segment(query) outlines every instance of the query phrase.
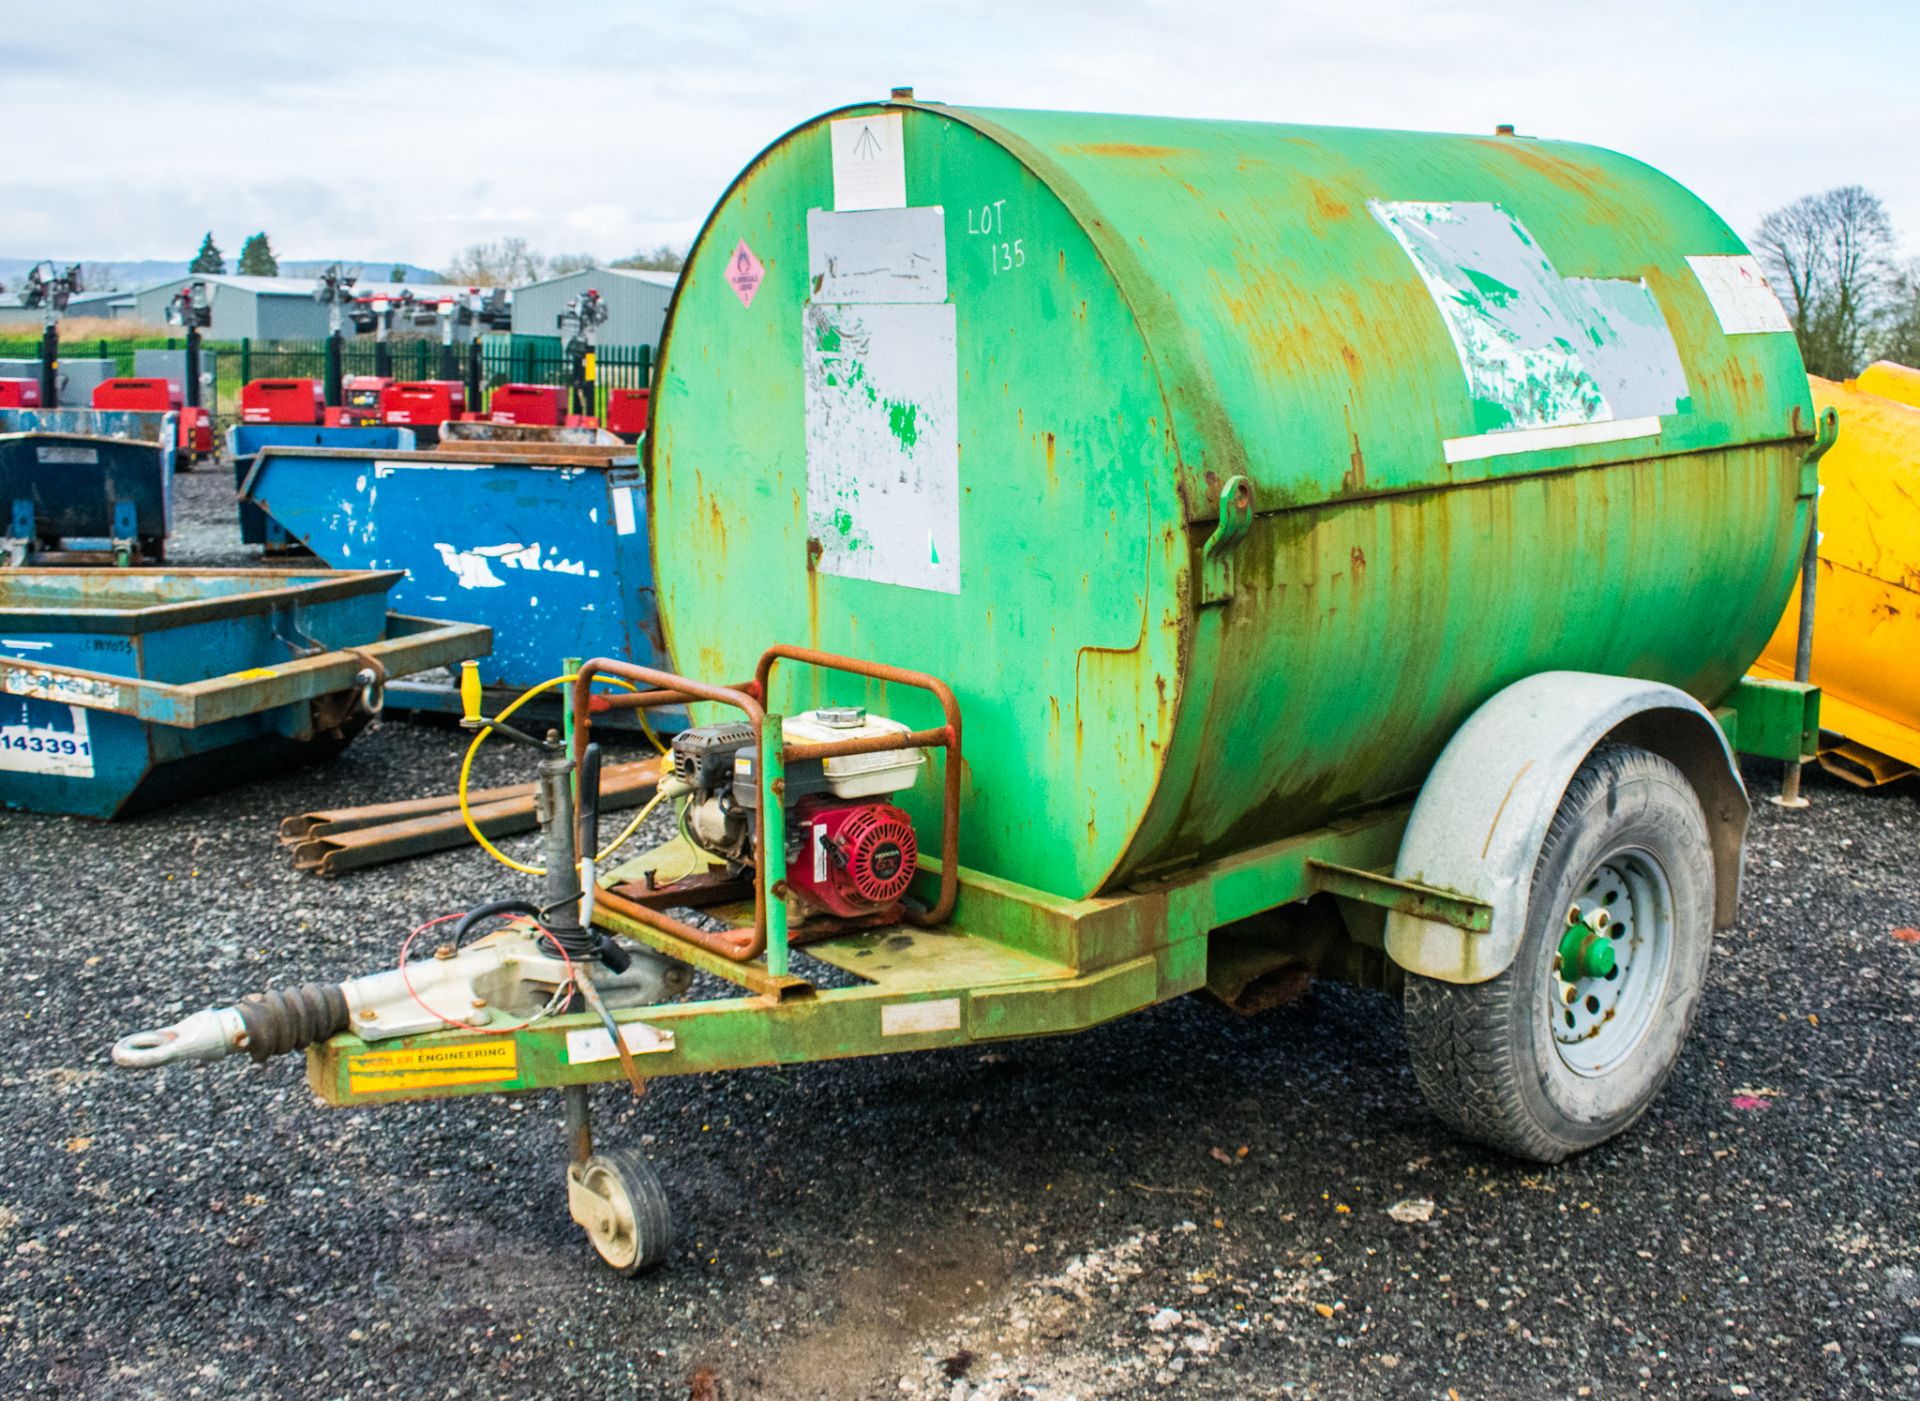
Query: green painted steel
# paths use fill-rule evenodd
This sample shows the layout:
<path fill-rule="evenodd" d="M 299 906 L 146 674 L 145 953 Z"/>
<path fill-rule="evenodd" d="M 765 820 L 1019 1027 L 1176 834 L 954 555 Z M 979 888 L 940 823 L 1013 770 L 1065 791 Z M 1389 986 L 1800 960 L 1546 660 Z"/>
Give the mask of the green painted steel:
<path fill-rule="evenodd" d="M 767 929 L 766 972 L 775 979 L 789 975 L 788 910 L 784 897 L 787 848 L 784 799 L 785 779 L 782 716 L 769 711 L 763 718 L 760 742 L 758 785 L 763 836 L 762 875 L 766 889 L 780 897 L 767 900 Z"/>
<path fill-rule="evenodd" d="M 1572 982 L 1608 976 L 1616 966 L 1617 958 L 1612 941 L 1583 922 L 1575 922 L 1569 926 L 1562 938 L 1558 950 L 1558 971 L 1563 981 Z"/>
<path fill-rule="evenodd" d="M 1791 762 L 1812 762 L 1819 750 L 1821 692 L 1817 685 L 1752 675 L 1742 680 L 1727 698 L 1722 726 L 1732 744 L 1744 753 Z"/>
<path fill-rule="evenodd" d="M 671 313 L 658 369 L 650 474 L 662 616 L 679 670 L 715 679 L 744 677 L 768 641 L 793 641 L 919 669 L 951 681 L 967 720 L 961 859 L 968 867 L 1073 899 L 1281 837 L 1414 790 L 1454 727 L 1500 686 L 1553 667 L 1652 677 L 1719 703 L 1761 648 L 1790 588 L 1807 520 L 1800 465 L 1812 434 L 1812 404 L 1794 341 L 1726 287 L 1746 249 L 1721 219 L 1673 181 L 1622 155 L 1561 142 L 894 104 L 832 112 L 780 138 L 735 181 L 697 241 Z M 903 147 L 904 209 L 836 213 L 832 121 L 897 115 Z M 938 721 L 919 696 L 853 680 L 795 675 L 769 705 L 788 712 L 829 699 L 856 701 L 917 725 Z M 936 782 L 907 796 L 917 821 L 935 821 Z M 875 144 L 842 149 L 849 184 Z"/>
<path fill-rule="evenodd" d="M 1401 807 L 1370 814 L 1366 820 L 1285 839 L 1117 896 L 1067 900 L 964 869 L 954 920 L 934 931 L 895 926 L 808 944 L 809 956 L 858 976 L 854 986 L 816 988 L 794 982 L 760 995 L 697 1000 L 620 1011 L 615 1018 L 672 1034 L 636 1058 L 648 1078 L 920 1050 L 1077 1031 L 1195 990 L 1208 980 L 1210 930 L 1278 904 L 1306 898 L 1320 886 L 1314 871 L 1389 860 L 1408 813 Z M 574 1061 L 568 1034 L 600 1026 L 597 1016 L 587 1013 L 538 1020 L 495 1033 L 448 1029 L 371 1044 L 348 1032 L 308 1049 L 308 1084 L 328 1103 L 351 1104 L 553 1088 L 623 1077 L 616 1058 Z M 353 1062 L 371 1051 L 438 1051 L 511 1045 L 511 1052 L 496 1052 L 499 1080 L 434 1077 L 401 1089 L 354 1083 Z M 648 945 L 656 942 L 650 926 L 597 909 L 595 924 Z M 722 977 L 737 978 L 742 965 L 699 954 L 689 961 Z M 927 857 L 916 892 L 930 903 L 937 884 L 938 861 Z M 642 869 L 638 858 L 608 876 L 615 881 Z M 742 909 L 710 911 L 737 920 Z"/>

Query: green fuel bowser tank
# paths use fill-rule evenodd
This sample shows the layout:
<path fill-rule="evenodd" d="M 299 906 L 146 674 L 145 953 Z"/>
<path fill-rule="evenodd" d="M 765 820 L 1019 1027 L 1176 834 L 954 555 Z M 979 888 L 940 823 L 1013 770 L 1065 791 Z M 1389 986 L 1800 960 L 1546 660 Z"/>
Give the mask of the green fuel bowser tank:
<path fill-rule="evenodd" d="M 671 653 L 690 675 L 747 676 L 770 637 L 888 661 L 950 679 L 967 724 L 961 859 L 966 866 L 1072 899 L 1319 825 L 1344 812 L 1416 791 L 1456 726 L 1505 684 L 1555 668 L 1669 682 L 1711 706 L 1760 653 L 1790 589 L 1806 530 L 1813 407 L 1793 337 L 1739 237 L 1687 189 L 1635 160 L 1589 146 L 1542 140 L 955 107 L 901 100 L 831 112 L 782 136 L 732 183 L 691 252 L 664 334 L 651 445 L 657 576 Z M 934 720 L 910 692 L 865 700 L 916 725 Z M 792 703 L 861 699 L 844 678 Z M 936 818 L 925 784 L 916 821 Z"/>
<path fill-rule="evenodd" d="M 1719 928 L 1736 919 L 1749 802 L 1731 746 L 1794 761 L 1818 739 L 1815 688 L 1747 680 L 1803 560 L 1831 410 L 1818 419 L 1786 316 L 1736 235 L 1686 190 L 1627 157 L 1564 142 L 946 107 L 900 94 L 808 121 L 764 150 L 724 194 L 690 253 L 663 334 L 647 449 L 654 573 L 673 672 L 601 657 L 570 668 L 570 755 L 542 746 L 543 866 L 543 899 L 476 906 L 431 960 L 207 1010 L 116 1044 L 122 1067 L 306 1049 L 309 1083 L 332 1104 L 550 1089 L 566 1095 L 568 1208 L 610 1266 L 631 1274 L 669 1257 L 665 1191 L 646 1153 L 594 1148 L 588 1085 L 1076 1032 L 1204 988 L 1249 1010 L 1327 974 L 1400 994 L 1414 1079 L 1440 1120 L 1520 1158 L 1558 1162 L 1634 1125 L 1681 1058 Z M 678 819 L 667 842 L 618 860 L 598 840 L 596 714 L 696 700 L 657 783 Z M 695 967 L 750 994 L 678 1001 Z M 482 713 L 474 687 L 474 746 L 503 723 Z M 506 912 L 526 914 L 470 941 L 461 934 Z"/>

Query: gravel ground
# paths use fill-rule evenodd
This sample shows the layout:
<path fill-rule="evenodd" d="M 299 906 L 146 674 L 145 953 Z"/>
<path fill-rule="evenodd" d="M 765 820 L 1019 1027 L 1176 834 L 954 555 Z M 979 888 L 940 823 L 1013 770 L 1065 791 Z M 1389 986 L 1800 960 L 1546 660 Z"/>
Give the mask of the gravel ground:
<path fill-rule="evenodd" d="M 122 825 L 0 813 L 0 849 L 17 925 L 0 952 L 0 1018 L 14 1030 L 2 1084 L 9 1128 L 0 1193 L 0 1393 L 63 1396 L 748 1397 L 1513 1396 L 1920 1396 L 1920 1051 L 1920 946 L 1892 934 L 1920 923 L 1920 813 L 1913 788 L 1862 795 L 1815 776 L 1807 813 L 1757 809 L 1743 921 L 1719 940 L 1708 1001 L 1681 1067 L 1648 1119 L 1622 1140 L 1555 1170 L 1527 1168 L 1452 1141 L 1425 1112 L 1408 1069 L 1398 1009 L 1380 996 L 1322 985 L 1293 1007 L 1248 1021 L 1191 998 L 1073 1038 L 655 1084 L 641 1107 L 614 1085 L 596 1091 L 602 1141 L 643 1144 L 665 1171 L 682 1231 L 668 1267 L 634 1283 L 604 1273 L 565 1214 L 558 1102 L 534 1097 L 333 1112 L 310 1098 L 297 1059 L 123 1074 L 105 1056 L 115 1036 L 254 989 L 375 969 L 420 919 L 519 889 L 477 852 L 451 853 L 327 882 L 294 875 L 274 836 L 279 817 L 314 806 L 400 797 L 450 787 L 461 737 L 446 728 L 387 722 L 328 767 L 260 781 Z M 220 475 L 186 480 L 181 562 L 230 562 Z M 501 754 L 482 782 L 520 778 L 518 756 Z"/>

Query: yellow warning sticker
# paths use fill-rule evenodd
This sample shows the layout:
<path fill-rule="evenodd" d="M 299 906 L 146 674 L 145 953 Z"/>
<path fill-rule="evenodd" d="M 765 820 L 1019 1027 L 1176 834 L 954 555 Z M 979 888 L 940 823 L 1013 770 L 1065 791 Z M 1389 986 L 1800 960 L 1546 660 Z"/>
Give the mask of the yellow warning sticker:
<path fill-rule="evenodd" d="M 237 679 L 248 680 L 277 678 L 281 673 L 277 669 L 263 667 L 243 670 L 234 674 Z"/>
<path fill-rule="evenodd" d="M 367 1052 L 348 1056 L 349 1092 L 356 1094 L 510 1081 L 517 1078 L 517 1043 L 511 1039 L 500 1039 L 459 1046 Z"/>

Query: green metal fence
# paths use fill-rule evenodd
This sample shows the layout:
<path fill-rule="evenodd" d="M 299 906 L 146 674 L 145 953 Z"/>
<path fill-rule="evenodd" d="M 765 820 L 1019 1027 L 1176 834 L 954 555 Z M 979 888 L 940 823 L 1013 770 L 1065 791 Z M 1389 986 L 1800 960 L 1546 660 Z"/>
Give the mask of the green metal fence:
<path fill-rule="evenodd" d="M 141 349 L 181 349 L 183 340 L 160 337 L 150 337 L 132 340 L 63 341 L 62 356 L 78 359 L 110 359 L 115 361 L 115 376 L 131 376 L 134 372 L 135 351 Z M 39 356 L 40 340 L 38 336 L 0 338 L 0 359 L 31 359 Z M 207 349 L 227 349 L 227 345 L 203 342 Z"/>
<path fill-rule="evenodd" d="M 556 337 L 497 334 L 482 337 L 482 394 L 506 383 L 559 385 L 567 383 L 569 370 L 563 341 Z M 257 378 L 325 377 L 325 342 L 255 342 L 243 339 L 237 346 L 235 377 L 239 385 Z M 600 391 L 596 411 L 604 415 L 607 388 L 647 386 L 651 380 L 653 357 L 651 345 L 602 346 L 596 351 L 597 379 Z M 400 379 L 442 378 L 442 345 L 432 338 L 404 338 L 388 342 L 393 376 Z M 344 376 L 375 374 L 376 343 L 357 338 L 342 342 L 342 363 Z M 464 379 L 468 350 L 464 345 L 454 347 L 453 378 Z"/>

